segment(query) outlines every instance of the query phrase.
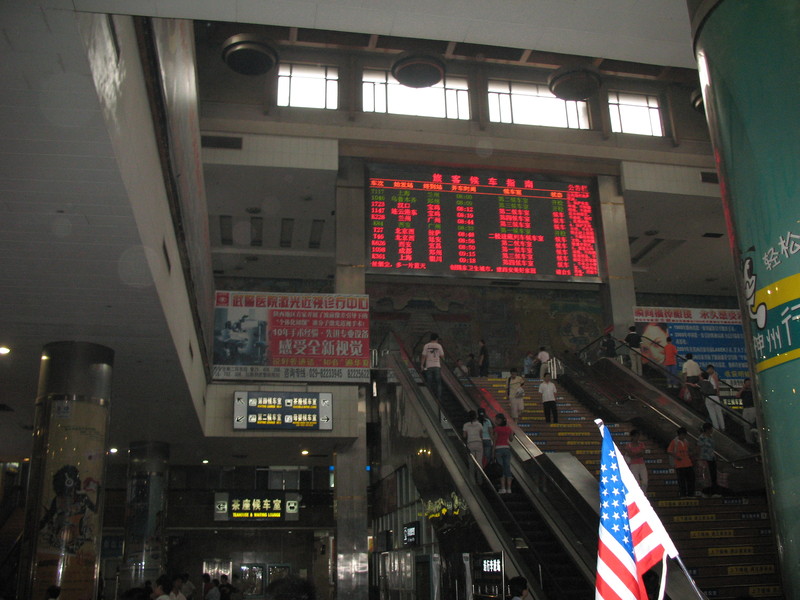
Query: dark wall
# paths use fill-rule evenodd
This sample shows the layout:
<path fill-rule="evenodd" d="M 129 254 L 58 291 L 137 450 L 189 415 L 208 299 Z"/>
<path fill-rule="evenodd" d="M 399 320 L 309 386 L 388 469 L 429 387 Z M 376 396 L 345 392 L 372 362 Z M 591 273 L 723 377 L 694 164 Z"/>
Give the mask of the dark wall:
<path fill-rule="evenodd" d="M 457 358 L 466 359 L 469 353 L 478 354 L 479 339 L 485 339 L 490 355 L 491 370 L 497 372 L 514 367 L 521 368 L 525 352 L 544 346 L 558 353 L 578 350 L 601 335 L 604 328 L 600 292 L 579 287 L 567 290 L 525 289 L 502 289 L 472 286 L 379 283 L 366 285 L 371 304 L 371 334 L 373 347 L 377 347 L 388 332 L 395 331 L 417 355 L 432 331 L 439 333 L 446 351 L 447 361 L 451 363 Z"/>

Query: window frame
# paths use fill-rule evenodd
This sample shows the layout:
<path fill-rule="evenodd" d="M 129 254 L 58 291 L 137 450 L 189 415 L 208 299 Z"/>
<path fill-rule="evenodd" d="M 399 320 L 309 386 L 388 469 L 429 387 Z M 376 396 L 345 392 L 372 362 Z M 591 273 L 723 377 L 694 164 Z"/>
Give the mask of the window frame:
<path fill-rule="evenodd" d="M 318 110 L 339 110 L 341 67 L 337 65 L 315 64 L 296 62 L 281 62 L 279 66 L 276 79 L 276 105 L 281 108 L 308 108 Z M 300 80 L 318 80 L 323 82 L 322 107 L 318 103 L 314 104 L 308 103 L 294 103 L 294 86 L 301 85 Z M 302 69 L 311 72 L 315 70 L 322 70 L 321 77 L 303 76 Z M 284 87 L 284 82 L 288 82 L 288 87 Z M 295 70 L 299 70 L 300 74 L 295 74 Z M 283 71 L 289 70 L 288 74 Z"/>
<path fill-rule="evenodd" d="M 443 119 L 454 121 L 471 121 L 470 89 L 468 77 L 460 75 L 445 75 L 440 83 L 424 88 L 412 88 L 401 84 L 394 78 L 389 70 L 381 68 L 363 67 L 361 74 L 361 86 L 362 112 L 369 113 Z M 401 101 L 403 96 L 408 97 L 425 94 L 441 94 L 441 105 L 437 107 L 439 114 L 422 114 L 415 112 L 394 110 L 392 104 Z M 400 93 L 400 97 L 391 95 L 392 90 Z"/>
<path fill-rule="evenodd" d="M 560 99 L 551 92 L 546 84 L 531 81 L 497 78 L 489 78 L 487 82 L 486 90 L 490 122 L 518 125 L 526 125 L 588 131 L 592 129 L 591 108 L 588 100 L 578 101 L 572 101 Z M 521 105 L 526 99 L 532 99 L 533 104 L 540 103 L 560 104 L 563 108 L 563 121 L 556 123 L 546 120 L 515 118 L 515 112 L 519 114 L 528 110 Z"/>
<path fill-rule="evenodd" d="M 660 94 L 648 92 L 636 92 L 613 89 L 608 91 L 606 104 L 608 108 L 610 126 L 612 133 L 619 133 L 631 135 L 642 135 L 652 137 L 667 137 L 663 111 L 665 107 Z M 637 109 L 646 109 L 648 117 L 646 121 L 649 125 L 649 133 L 632 126 L 629 115 L 626 128 L 624 121 L 625 113 L 632 114 Z M 632 99 L 637 97 L 644 100 L 639 102 L 624 102 L 626 96 Z M 639 119 L 639 122 L 645 122 L 645 119 Z"/>

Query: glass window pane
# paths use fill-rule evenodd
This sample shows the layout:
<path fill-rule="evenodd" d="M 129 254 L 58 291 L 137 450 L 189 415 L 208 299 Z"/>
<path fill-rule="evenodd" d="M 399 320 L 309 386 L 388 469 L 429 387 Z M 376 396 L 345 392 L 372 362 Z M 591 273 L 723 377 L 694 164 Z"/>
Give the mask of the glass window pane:
<path fill-rule="evenodd" d="M 644 107 L 620 105 L 620 116 L 622 124 L 622 129 L 624 133 L 633 133 L 650 135 L 651 131 L 650 118 L 648 109 Z"/>
<path fill-rule="evenodd" d="M 362 110 L 365 112 L 374 112 L 375 108 L 374 103 L 374 94 L 373 85 L 364 81 L 362 84 Z"/>
<path fill-rule="evenodd" d="M 619 103 L 621 104 L 633 106 L 647 106 L 647 96 L 638 94 L 618 93 Z"/>
<path fill-rule="evenodd" d="M 278 89 L 277 102 L 278 106 L 289 106 L 289 98 L 291 79 L 288 77 L 279 77 L 278 84 Z"/>
<path fill-rule="evenodd" d="M 387 113 L 387 104 L 386 85 L 382 84 L 376 85 L 375 96 L 376 112 Z"/>
<path fill-rule="evenodd" d="M 589 129 L 591 125 L 589 114 L 589 108 L 587 102 L 577 102 L 578 114 L 578 127 L 582 129 Z"/>
<path fill-rule="evenodd" d="M 492 80 L 488 80 L 488 92 L 499 92 L 508 93 L 510 83 L 506 81 Z"/>
<path fill-rule="evenodd" d="M 304 65 L 293 65 L 292 74 L 293 77 L 313 78 L 319 79 L 325 77 L 325 68 L 321 67 Z"/>
<path fill-rule="evenodd" d="M 489 114 L 489 118 L 490 122 L 501 122 L 500 109 L 499 95 L 495 93 L 490 93 L 488 96 Z"/>
<path fill-rule="evenodd" d="M 505 123 L 513 123 L 514 121 L 511 100 L 511 95 L 500 95 L 501 117 L 501 121 Z"/>
<path fill-rule="evenodd" d="M 458 116 L 457 98 L 455 90 L 447 89 L 449 90 L 445 90 L 445 106 L 446 116 L 449 118 L 457 118 Z"/>
<path fill-rule="evenodd" d="M 619 111 L 619 105 L 609 105 L 610 113 L 610 117 L 612 132 L 616 132 L 618 133 L 622 132 L 622 128 Z"/>
<path fill-rule="evenodd" d="M 364 69 L 362 76 L 362 81 L 379 82 L 385 82 L 386 78 L 386 71 L 370 70 Z"/>
<path fill-rule="evenodd" d="M 512 82 L 511 85 L 511 93 L 514 94 L 536 96 L 541 95 L 541 93 L 538 85 L 530 83 Z"/>
<path fill-rule="evenodd" d="M 293 76 L 290 100 L 291 106 L 296 107 L 325 108 L 325 84 L 324 79 L 297 78 Z"/>
<path fill-rule="evenodd" d="M 327 80 L 327 91 L 326 104 L 325 108 L 330 109 L 338 109 L 338 81 L 334 80 Z"/>
<path fill-rule="evenodd" d="M 457 94 L 458 108 L 458 118 L 464 120 L 469 120 L 470 116 L 469 95 L 468 90 L 458 90 Z"/>
<path fill-rule="evenodd" d="M 656 110 L 650 110 L 650 115 L 651 127 L 652 135 L 657 136 L 662 136 L 663 132 L 660 117 L 660 113 Z"/>
<path fill-rule="evenodd" d="M 454 77 L 446 77 L 444 87 L 461 90 L 468 90 L 468 83 L 466 78 Z"/>

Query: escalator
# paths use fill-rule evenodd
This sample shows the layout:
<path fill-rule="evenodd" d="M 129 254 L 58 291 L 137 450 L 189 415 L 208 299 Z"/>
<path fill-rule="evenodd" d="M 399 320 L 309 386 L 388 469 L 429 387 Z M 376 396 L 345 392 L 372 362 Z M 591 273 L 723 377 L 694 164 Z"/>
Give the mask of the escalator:
<path fill-rule="evenodd" d="M 600 358 L 589 365 L 574 355 L 562 358 L 565 371 L 559 382 L 589 408 L 607 420 L 618 422 L 629 422 L 652 438 L 665 446 L 675 436 L 676 427 L 685 427 L 694 438 L 709 417 L 696 403 L 688 403 L 680 400 L 654 382 L 634 374 L 617 361 L 609 358 Z M 726 463 L 730 478 L 729 485 L 738 490 L 761 490 L 764 486 L 759 462 L 760 456 L 758 449 L 745 442 L 745 427 L 749 426 L 742 417 L 730 409 L 725 409 L 726 431 L 714 431 L 715 448 L 718 459 Z"/>
<path fill-rule="evenodd" d="M 512 471 L 515 481 L 512 494 L 499 495 L 493 482 L 488 479 L 472 458 L 461 438 L 461 429 L 468 411 L 483 407 L 490 419 L 503 410 L 489 393 L 476 387 L 468 377 L 457 377 L 448 367 L 442 366 L 443 396 L 440 403 L 426 387 L 412 359 L 395 336 L 389 335 L 380 350 L 381 366 L 388 370 L 390 379 L 401 388 L 403 404 L 413 406 L 438 452 L 442 453 L 445 473 L 438 472 L 438 479 L 447 478 L 474 511 L 475 520 L 492 551 L 502 551 L 508 563 L 507 575 L 521 575 L 529 581 L 532 598 L 573 600 L 594 598 L 594 573 L 596 557 L 599 500 L 597 480 L 575 456 L 567 452 L 544 453 L 533 443 L 524 431 L 511 424 L 515 434 L 512 444 Z M 696 597 L 689 578 L 680 569 L 670 569 L 667 578 L 667 599 Z M 422 496 L 428 482 L 414 475 L 414 481 Z M 477 475 L 477 485 L 471 483 Z"/>
<path fill-rule="evenodd" d="M 507 563 L 507 574 L 524 576 L 528 580 L 533 599 L 585 600 L 594 596 L 593 565 L 595 559 L 597 520 L 596 511 L 584 497 L 577 493 L 546 456 L 518 429 L 512 446 L 512 470 L 515 480 L 514 493 L 500 495 L 466 449 L 460 434 L 467 412 L 483 406 L 490 417 L 498 410 L 474 388 L 465 387 L 448 367 L 443 367 L 442 376 L 445 390 L 439 403 L 423 383 L 413 362 L 396 340 L 393 349 L 382 351 L 381 366 L 389 370 L 403 392 L 405 403 L 413 406 L 426 427 L 436 451 L 442 456 L 448 473 L 439 473 L 438 478 L 449 476 L 458 493 L 470 507 L 479 528 L 492 550 L 504 552 Z M 425 495 L 428 478 L 415 476 L 414 480 L 421 494 Z M 596 497 L 596 482 L 582 466 L 583 476 L 591 480 Z"/>

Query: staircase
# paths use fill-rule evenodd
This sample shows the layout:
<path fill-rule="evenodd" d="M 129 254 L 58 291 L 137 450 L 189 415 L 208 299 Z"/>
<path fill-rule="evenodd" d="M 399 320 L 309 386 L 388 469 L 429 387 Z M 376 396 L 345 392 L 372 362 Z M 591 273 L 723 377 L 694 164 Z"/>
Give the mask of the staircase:
<path fill-rule="evenodd" d="M 709 598 L 732 599 L 743 597 L 783 599 L 778 566 L 778 554 L 771 527 L 766 499 L 763 495 L 714 497 L 679 498 L 676 478 L 664 448 L 642 436 L 648 447 L 646 461 L 649 474 L 648 497 L 674 542 L 684 563 L 698 586 Z M 570 452 L 597 476 L 599 468 L 600 435 L 592 413 L 559 386 L 556 380 L 559 424 L 546 424 L 538 390 L 540 379 L 529 379 L 525 386 L 525 409 L 517 424 L 543 452 Z M 509 406 L 506 396 L 506 380 L 499 378 L 473 378 L 474 386 L 490 393 L 508 413 Z M 620 448 L 626 443 L 631 426 L 627 423 L 605 423 Z"/>

